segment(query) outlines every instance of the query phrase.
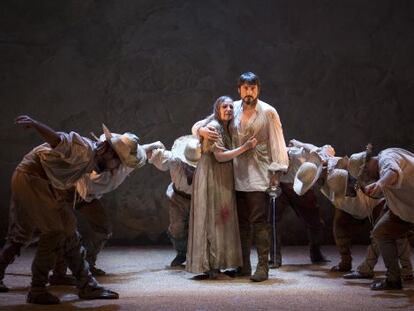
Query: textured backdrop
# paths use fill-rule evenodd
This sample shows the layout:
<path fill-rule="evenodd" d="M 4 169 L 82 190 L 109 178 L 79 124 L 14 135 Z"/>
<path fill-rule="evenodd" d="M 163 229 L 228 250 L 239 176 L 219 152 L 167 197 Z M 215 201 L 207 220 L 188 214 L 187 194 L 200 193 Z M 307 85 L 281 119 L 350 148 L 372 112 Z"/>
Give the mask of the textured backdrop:
<path fill-rule="evenodd" d="M 145 143 L 161 139 L 169 148 L 176 137 L 189 133 L 192 123 L 209 114 L 213 102 L 219 95 L 228 94 L 237 99 L 236 80 L 241 72 L 249 70 L 258 73 L 262 80 L 261 99 L 270 103 L 279 111 L 287 140 L 294 138 L 319 145 L 331 143 L 340 155 L 360 151 L 369 140 L 380 149 L 396 145 L 414 151 L 414 115 L 411 108 L 414 95 L 414 1 L 356 0 L 305 0 L 301 1 L 247 0 L 188 1 L 180 0 L 123 0 L 32 1 L 4 0 L 0 2 L 0 166 L 0 236 L 6 235 L 9 195 L 9 181 L 13 170 L 24 154 L 41 141 L 35 133 L 18 128 L 13 123 L 14 116 L 27 113 L 59 130 L 75 130 L 84 135 L 92 131 L 99 134 L 102 121 L 115 132 L 135 131 Z M 115 243 L 157 243 L 166 241 L 165 231 L 169 221 L 164 193 L 170 177 L 148 165 L 134 173 L 116 192 L 105 197 L 104 201 L 113 217 Z M 306 243 L 303 225 L 291 212 L 284 223 L 286 243 Z M 326 222 L 326 242 L 331 242 L 332 208 L 323 198 L 321 202 Z"/>

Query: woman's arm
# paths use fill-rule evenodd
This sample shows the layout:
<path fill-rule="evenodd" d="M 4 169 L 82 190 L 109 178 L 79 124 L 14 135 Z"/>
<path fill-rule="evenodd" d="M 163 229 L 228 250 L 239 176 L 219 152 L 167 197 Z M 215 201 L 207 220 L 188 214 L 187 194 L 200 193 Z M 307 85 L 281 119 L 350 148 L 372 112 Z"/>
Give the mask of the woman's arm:
<path fill-rule="evenodd" d="M 230 150 L 229 150 L 216 146 L 214 153 L 214 155 L 217 161 L 221 162 L 225 162 L 231 160 L 236 157 L 248 150 L 255 148 L 257 144 L 257 139 L 255 138 L 250 138 L 250 139 L 246 141 L 243 145 L 237 148 Z"/>
<path fill-rule="evenodd" d="M 34 128 L 45 140 L 52 148 L 55 148 L 61 141 L 61 139 L 58 133 L 48 126 L 38 121 L 33 119 L 29 116 L 25 115 L 21 115 L 16 118 L 15 121 L 16 124 L 21 125 L 27 128 Z"/>

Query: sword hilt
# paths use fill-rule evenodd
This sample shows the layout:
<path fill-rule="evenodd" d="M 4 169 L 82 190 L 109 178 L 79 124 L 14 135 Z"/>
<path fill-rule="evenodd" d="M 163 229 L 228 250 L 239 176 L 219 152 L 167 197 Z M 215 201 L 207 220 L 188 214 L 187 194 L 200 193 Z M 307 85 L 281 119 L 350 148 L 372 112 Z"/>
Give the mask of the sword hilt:
<path fill-rule="evenodd" d="M 280 196 L 282 192 L 282 191 L 279 185 L 270 185 L 266 190 L 266 191 L 270 198 L 276 198 Z"/>
<path fill-rule="evenodd" d="M 280 176 L 283 172 L 285 169 L 284 167 L 277 164 L 277 163 L 273 163 L 269 166 L 268 171 L 270 179 L 270 180 L 268 188 L 266 190 L 267 194 L 272 198 L 276 198 L 280 196 L 282 191 L 279 185 Z"/>

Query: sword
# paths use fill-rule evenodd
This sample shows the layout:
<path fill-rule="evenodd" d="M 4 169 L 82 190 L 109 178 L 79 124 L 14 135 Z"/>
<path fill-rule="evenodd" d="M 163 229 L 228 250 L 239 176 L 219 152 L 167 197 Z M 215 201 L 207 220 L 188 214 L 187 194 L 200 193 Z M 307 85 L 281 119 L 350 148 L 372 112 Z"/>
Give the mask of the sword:
<path fill-rule="evenodd" d="M 280 189 L 279 183 L 280 175 L 284 169 L 279 166 L 271 164 L 268 170 L 270 177 L 270 181 L 269 186 L 266 191 L 269 196 L 270 200 L 269 205 L 270 210 L 268 215 L 269 215 L 271 225 L 272 229 L 270 259 L 270 263 L 276 267 L 275 262 L 277 250 L 277 213 L 276 198 L 280 196 L 282 192 L 281 187 Z"/>

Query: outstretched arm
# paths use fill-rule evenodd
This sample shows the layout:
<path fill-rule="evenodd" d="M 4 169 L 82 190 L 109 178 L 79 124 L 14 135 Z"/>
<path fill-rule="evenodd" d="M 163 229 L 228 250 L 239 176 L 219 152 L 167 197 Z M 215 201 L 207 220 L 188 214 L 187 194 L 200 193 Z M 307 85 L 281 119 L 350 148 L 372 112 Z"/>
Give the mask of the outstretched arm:
<path fill-rule="evenodd" d="M 168 150 L 165 150 L 165 148 L 151 150 L 150 157 L 148 157 L 148 163 L 152 164 L 153 165 L 158 169 L 162 171 L 168 171 L 174 163 L 178 162 L 177 161 L 172 154 L 172 152 Z"/>
<path fill-rule="evenodd" d="M 16 124 L 21 125 L 27 128 L 34 128 L 45 140 L 52 148 L 54 148 L 60 143 L 61 139 L 58 133 L 48 126 L 38 121 L 33 119 L 29 116 L 25 115 L 21 115 L 16 118 L 15 121 Z"/>
<path fill-rule="evenodd" d="M 300 147 L 304 148 L 307 152 L 310 152 L 318 148 L 314 145 L 309 143 L 304 143 L 298 140 L 294 139 L 293 139 L 289 141 L 289 146 Z"/>
<path fill-rule="evenodd" d="M 152 152 L 157 149 L 165 149 L 165 147 L 163 143 L 159 141 L 158 141 L 151 143 L 142 145 L 142 147 L 146 153 L 148 159 L 150 159 L 152 156 Z"/>
<path fill-rule="evenodd" d="M 236 157 L 248 150 L 255 148 L 257 144 L 257 139 L 255 138 L 250 138 L 250 139 L 246 141 L 243 145 L 237 148 L 230 150 L 224 149 L 216 145 L 216 150 L 214 151 L 214 155 L 217 161 L 221 162 L 225 162 L 231 160 Z"/>

